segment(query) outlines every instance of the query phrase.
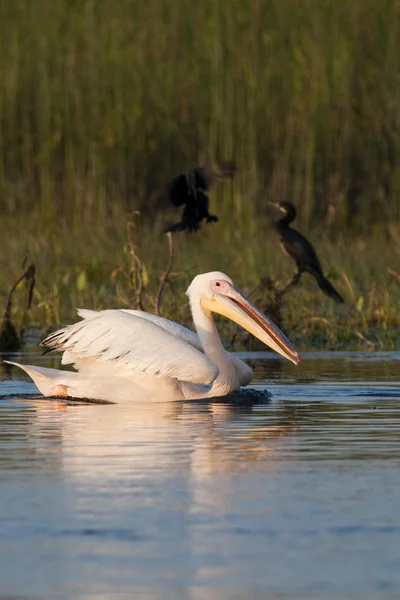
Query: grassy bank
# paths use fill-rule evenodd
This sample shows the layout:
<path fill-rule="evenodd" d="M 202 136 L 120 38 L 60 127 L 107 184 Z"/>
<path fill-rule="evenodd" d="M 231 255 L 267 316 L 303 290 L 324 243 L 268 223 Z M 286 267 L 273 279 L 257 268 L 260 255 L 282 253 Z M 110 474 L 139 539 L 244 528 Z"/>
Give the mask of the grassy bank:
<path fill-rule="evenodd" d="M 282 326 L 302 349 L 322 348 L 396 349 L 400 340 L 400 281 L 388 269 L 398 270 L 400 254 L 400 230 L 394 228 L 384 237 L 355 239 L 343 234 L 334 242 L 330 242 L 319 229 L 308 232 L 315 243 L 327 274 L 346 299 L 346 304 L 338 306 L 324 296 L 310 276 L 304 276 L 302 284 L 284 298 L 281 306 Z M 32 221 L 18 237 L 3 221 L 0 233 L 4 242 L 0 252 L 1 286 L 0 293 L 3 300 L 20 271 L 20 264 L 25 251 L 29 251 L 37 265 L 37 282 L 30 322 L 45 331 L 51 325 L 75 321 L 75 307 L 97 308 L 136 307 L 136 278 L 126 221 L 121 215 L 118 225 L 88 232 L 67 228 L 45 229 Z M 195 274 L 211 270 L 226 271 L 246 293 L 250 293 L 263 275 L 269 275 L 279 285 L 284 283 L 293 275 L 293 263 L 282 253 L 269 223 L 260 223 L 253 219 L 246 228 L 234 227 L 228 230 L 218 224 L 206 227 L 197 235 L 178 235 L 174 237 L 174 259 L 171 281 L 164 289 L 160 311 L 161 315 L 190 325 L 191 321 L 185 290 Z M 168 248 L 166 236 L 137 221 L 133 236 L 136 254 L 141 258 L 144 285 L 143 306 L 153 313 L 160 279 L 168 261 Z M 271 298 L 266 290 L 260 290 L 252 298 L 256 304 L 268 312 Z M 22 286 L 15 295 L 15 322 L 19 319 L 24 300 Z M 235 327 L 221 320 L 222 335 L 229 341 L 234 337 Z M 245 347 L 247 340 L 240 334 L 236 339 L 237 349 Z"/>

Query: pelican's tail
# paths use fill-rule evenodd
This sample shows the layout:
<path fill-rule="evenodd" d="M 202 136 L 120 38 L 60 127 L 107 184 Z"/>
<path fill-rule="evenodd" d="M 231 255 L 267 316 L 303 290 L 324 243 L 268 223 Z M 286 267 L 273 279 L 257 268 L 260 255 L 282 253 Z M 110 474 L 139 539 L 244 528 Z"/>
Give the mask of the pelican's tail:
<path fill-rule="evenodd" d="M 344 299 L 335 288 L 331 282 L 320 272 L 314 272 L 317 282 L 321 290 L 328 296 L 332 298 L 335 302 L 344 303 Z"/>
<path fill-rule="evenodd" d="M 49 397 L 64 397 L 68 396 L 67 386 L 59 381 L 61 377 L 65 380 L 65 372 L 60 370 L 21 364 L 10 361 L 3 361 L 9 364 L 16 366 L 24 370 L 29 375 L 43 395 Z"/>

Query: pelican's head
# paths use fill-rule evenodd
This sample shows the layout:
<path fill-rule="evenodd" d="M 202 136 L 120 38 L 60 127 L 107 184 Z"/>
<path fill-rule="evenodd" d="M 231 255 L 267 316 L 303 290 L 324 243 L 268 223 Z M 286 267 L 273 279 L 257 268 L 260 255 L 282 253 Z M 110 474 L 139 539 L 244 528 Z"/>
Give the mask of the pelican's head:
<path fill-rule="evenodd" d="M 216 271 L 196 276 L 186 292 L 193 307 L 193 301 L 199 302 L 202 309 L 208 316 L 212 312 L 220 314 L 232 320 L 248 331 L 265 344 L 295 364 L 299 362 L 300 358 L 293 345 L 281 330 L 269 319 L 264 315 L 236 288 L 231 278 L 221 272 Z"/>

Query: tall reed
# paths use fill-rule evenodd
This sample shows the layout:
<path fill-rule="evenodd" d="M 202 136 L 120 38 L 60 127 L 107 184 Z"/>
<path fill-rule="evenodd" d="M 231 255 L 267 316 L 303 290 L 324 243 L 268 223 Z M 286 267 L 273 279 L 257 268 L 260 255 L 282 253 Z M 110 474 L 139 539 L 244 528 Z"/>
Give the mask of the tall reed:
<path fill-rule="evenodd" d="M 374 223 L 400 218 L 399 120 L 400 67 L 400 5 L 398 0 L 302 0 L 203 0 L 199 3 L 182 0 L 12 0 L 0 0 L 0 214 L 14 215 L 16 225 L 32 213 L 47 223 L 62 219 L 71 225 L 91 227 L 109 222 L 117 208 L 142 207 L 151 191 L 171 175 L 209 156 L 235 157 L 241 169 L 233 187 L 217 192 L 220 213 L 251 225 L 253 211 L 263 211 L 266 197 L 293 200 L 300 208 L 299 226 L 308 227 L 317 222 L 367 229 Z"/>

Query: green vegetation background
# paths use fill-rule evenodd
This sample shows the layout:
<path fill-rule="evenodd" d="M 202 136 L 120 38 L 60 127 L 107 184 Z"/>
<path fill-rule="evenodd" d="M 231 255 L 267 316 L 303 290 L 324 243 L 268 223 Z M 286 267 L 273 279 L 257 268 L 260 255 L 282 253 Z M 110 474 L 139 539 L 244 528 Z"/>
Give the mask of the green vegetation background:
<path fill-rule="evenodd" d="M 190 322 L 183 292 L 192 275 L 207 270 L 226 270 L 243 289 L 251 290 L 266 273 L 282 282 L 292 275 L 294 265 L 281 253 L 272 229 L 266 199 L 294 201 L 300 211 L 296 226 L 315 243 L 326 271 L 348 302 L 339 308 L 322 295 L 311 278 L 284 300 L 283 321 L 286 331 L 305 347 L 339 347 L 394 348 L 398 339 L 400 279 L 388 271 L 400 272 L 400 93 L 400 4 L 398 0 L 207 0 L 200 2 L 181 0 L 0 0 L 0 293 L 4 300 L 27 250 L 37 264 L 38 278 L 31 320 L 40 325 L 73 321 L 75 306 L 99 307 L 124 306 L 134 301 L 135 287 L 126 229 L 129 212 L 145 207 L 148 196 L 172 175 L 210 157 L 235 158 L 240 169 L 233 183 L 220 184 L 211 194 L 213 209 L 222 219 L 217 225 L 204 226 L 197 236 L 176 235 L 174 270 L 182 273 L 165 292 L 162 315 Z M 153 221 L 136 216 L 135 245 L 145 267 L 146 307 L 152 311 L 155 291 L 166 262 L 166 241 L 161 228 L 176 219 L 177 213 L 162 213 Z M 269 299 L 259 296 L 256 303 L 266 306 Z"/>

